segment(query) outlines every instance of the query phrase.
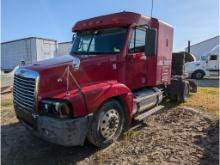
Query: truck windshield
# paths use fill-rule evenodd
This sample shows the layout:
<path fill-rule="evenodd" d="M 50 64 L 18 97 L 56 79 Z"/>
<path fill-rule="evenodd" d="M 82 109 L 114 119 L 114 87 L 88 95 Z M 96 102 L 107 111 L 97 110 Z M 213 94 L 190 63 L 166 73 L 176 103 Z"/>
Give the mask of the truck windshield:
<path fill-rule="evenodd" d="M 208 56 L 201 56 L 201 60 L 203 61 L 207 61 L 208 60 Z"/>
<path fill-rule="evenodd" d="M 92 54 L 113 54 L 121 52 L 121 51 L 123 47 L 127 30 L 127 28 L 119 27 L 121 28 L 115 28 L 103 29 L 91 31 L 78 32 L 76 35 L 71 51 L 71 54 L 87 55 Z"/>

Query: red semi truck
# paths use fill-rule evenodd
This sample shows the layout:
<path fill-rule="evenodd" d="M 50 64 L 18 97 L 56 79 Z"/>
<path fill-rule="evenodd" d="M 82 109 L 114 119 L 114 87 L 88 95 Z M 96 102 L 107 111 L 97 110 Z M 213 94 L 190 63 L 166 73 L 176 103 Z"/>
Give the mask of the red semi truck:
<path fill-rule="evenodd" d="M 68 146 L 83 145 L 86 138 L 93 144 L 99 147 L 106 147 L 119 137 L 125 127 L 135 120 L 142 120 L 151 114 L 163 108 L 163 106 L 159 105 L 165 96 L 177 101 L 184 101 L 189 92 L 189 82 L 181 78 L 175 78 L 175 75 L 171 75 L 172 65 L 173 28 L 168 24 L 157 19 L 130 12 L 122 12 L 98 17 L 77 22 L 71 30 L 75 33 L 73 36 L 73 45 L 70 54 L 41 62 L 31 65 L 18 68 L 15 73 L 14 80 L 13 94 L 14 106 L 17 117 L 30 131 L 41 138 L 53 143 Z"/>

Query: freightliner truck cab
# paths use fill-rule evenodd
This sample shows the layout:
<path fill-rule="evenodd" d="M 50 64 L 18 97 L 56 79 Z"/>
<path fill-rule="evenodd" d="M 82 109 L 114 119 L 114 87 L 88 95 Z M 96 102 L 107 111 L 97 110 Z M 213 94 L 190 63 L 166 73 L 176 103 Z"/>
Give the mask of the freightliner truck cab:
<path fill-rule="evenodd" d="M 32 133 L 50 142 L 66 146 L 83 145 L 86 138 L 93 144 L 99 147 L 105 147 L 109 145 L 120 136 L 124 128 L 134 120 L 142 120 L 147 116 L 162 108 L 160 104 L 167 91 L 171 82 L 171 69 L 173 37 L 173 28 L 169 25 L 157 19 L 130 12 L 122 12 L 93 18 L 77 22 L 72 30 L 75 34 L 73 38 L 73 45 L 70 54 L 19 68 L 15 72 L 13 93 L 14 99 L 14 106 L 17 117 Z M 178 99 L 178 95 L 184 98 L 187 92 L 187 86 L 183 83 L 184 89 L 179 93 L 173 94 L 174 99 Z"/>

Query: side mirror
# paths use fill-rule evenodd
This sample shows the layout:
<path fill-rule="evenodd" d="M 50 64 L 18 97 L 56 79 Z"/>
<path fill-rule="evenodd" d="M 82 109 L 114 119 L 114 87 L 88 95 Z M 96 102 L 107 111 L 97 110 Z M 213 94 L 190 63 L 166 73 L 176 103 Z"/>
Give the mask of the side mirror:
<path fill-rule="evenodd" d="M 73 57 L 72 66 L 74 70 L 78 70 L 80 66 L 80 59 L 77 57 Z"/>
<path fill-rule="evenodd" d="M 25 61 L 21 61 L 21 66 L 25 66 Z"/>
<path fill-rule="evenodd" d="M 72 39 L 72 43 L 73 43 L 76 37 L 76 34 L 73 34 Z"/>
<path fill-rule="evenodd" d="M 145 55 L 148 56 L 154 56 L 156 53 L 156 31 L 157 30 L 148 28 L 146 31 L 145 42 Z"/>

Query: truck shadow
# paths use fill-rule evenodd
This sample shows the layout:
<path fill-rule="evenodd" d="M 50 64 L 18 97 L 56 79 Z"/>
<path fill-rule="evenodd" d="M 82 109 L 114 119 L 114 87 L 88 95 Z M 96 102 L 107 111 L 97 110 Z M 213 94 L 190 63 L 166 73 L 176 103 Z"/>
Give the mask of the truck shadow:
<path fill-rule="evenodd" d="M 60 146 L 46 142 L 37 138 L 32 135 L 19 123 L 13 123 L 15 124 L 5 125 L 1 126 L 2 136 L 1 134 L 2 150 L 1 163 L 7 165 L 14 164 L 12 165 L 28 164 L 37 165 L 41 164 L 42 165 L 51 164 L 55 165 L 57 164 L 61 165 L 70 164 L 74 164 L 86 158 L 95 153 L 95 152 L 99 150 L 87 142 L 84 146 L 80 147 L 81 146 L 73 147 L 66 147 Z"/>
<path fill-rule="evenodd" d="M 219 163 L 219 120 L 218 120 L 214 122 L 214 123 L 204 130 L 203 131 L 205 136 L 198 136 L 196 139 L 195 144 L 199 146 L 202 149 L 203 153 L 201 158 L 199 164 L 204 165 L 210 164 L 214 165 L 218 165 Z"/>

